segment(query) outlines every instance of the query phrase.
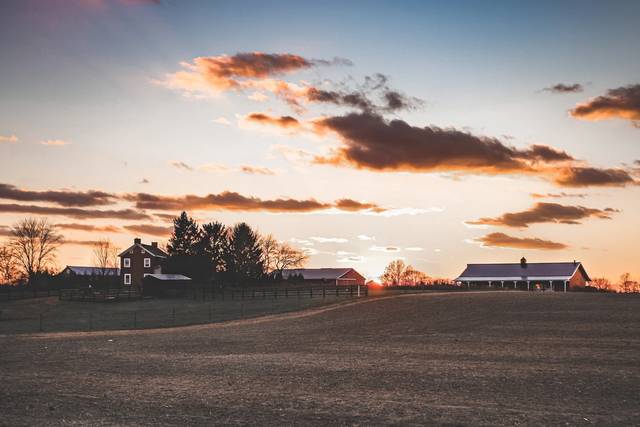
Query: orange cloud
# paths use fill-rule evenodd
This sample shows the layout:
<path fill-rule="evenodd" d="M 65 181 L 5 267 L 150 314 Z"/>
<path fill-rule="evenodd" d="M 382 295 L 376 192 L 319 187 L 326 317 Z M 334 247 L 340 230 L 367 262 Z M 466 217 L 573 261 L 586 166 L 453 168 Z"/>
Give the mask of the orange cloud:
<path fill-rule="evenodd" d="M 489 247 L 498 247 L 524 249 L 553 250 L 558 250 L 567 248 L 568 246 L 562 243 L 536 238 L 523 238 L 511 236 L 504 233 L 496 232 L 474 239 L 474 241 L 482 244 L 482 246 Z"/>
<path fill-rule="evenodd" d="M 578 104 L 574 109 L 570 110 L 570 114 L 575 118 L 589 120 L 599 120 L 615 118 L 630 120 L 635 123 L 640 120 L 640 84 L 636 84 L 608 90 L 606 95 L 599 96 L 581 104 Z"/>
<path fill-rule="evenodd" d="M 69 145 L 72 143 L 71 142 L 59 139 L 52 139 L 48 140 L 44 140 L 40 142 L 41 145 L 50 146 L 64 146 Z"/>
<path fill-rule="evenodd" d="M 0 143 L 17 143 L 19 140 L 16 135 L 12 135 L 6 136 L 0 135 Z"/>
<path fill-rule="evenodd" d="M 64 216 L 79 219 L 86 219 L 111 218 L 125 220 L 145 220 L 152 218 L 145 213 L 131 209 L 109 210 L 81 209 L 82 208 L 55 207 L 30 205 L 8 204 L 0 204 L 0 213 L 21 213 L 41 215 Z"/>
<path fill-rule="evenodd" d="M 121 231 L 118 227 L 111 225 L 104 226 L 100 226 L 89 224 L 71 223 L 63 224 L 56 224 L 56 228 L 64 229 L 81 231 L 92 232 L 99 232 L 116 233 Z"/>
<path fill-rule="evenodd" d="M 61 190 L 52 190 L 42 191 L 26 190 L 20 189 L 13 185 L 0 183 L 0 199 L 6 199 L 18 201 L 45 202 L 50 202 L 65 206 L 99 206 L 113 204 L 118 197 L 114 194 L 93 190 L 83 192 L 79 191 Z"/>
<path fill-rule="evenodd" d="M 122 227 L 131 232 L 160 237 L 165 237 L 170 236 L 173 230 L 173 227 L 156 226 L 149 224 L 136 224 L 134 225 L 126 225 Z"/>
<path fill-rule="evenodd" d="M 275 116 L 265 113 L 261 113 L 255 112 L 247 115 L 244 119 L 250 122 L 267 125 L 274 126 L 285 129 L 297 129 L 301 128 L 301 124 L 299 120 L 291 116 Z"/>
<path fill-rule="evenodd" d="M 600 209 L 588 208 L 581 206 L 568 206 L 555 203 L 538 203 L 530 209 L 521 212 L 507 213 L 495 218 L 484 218 L 474 221 L 468 221 L 467 224 L 478 225 L 490 225 L 512 227 L 527 228 L 530 224 L 545 223 L 580 224 L 579 220 L 590 218 L 611 219 L 611 214 L 619 211 L 611 208 Z"/>

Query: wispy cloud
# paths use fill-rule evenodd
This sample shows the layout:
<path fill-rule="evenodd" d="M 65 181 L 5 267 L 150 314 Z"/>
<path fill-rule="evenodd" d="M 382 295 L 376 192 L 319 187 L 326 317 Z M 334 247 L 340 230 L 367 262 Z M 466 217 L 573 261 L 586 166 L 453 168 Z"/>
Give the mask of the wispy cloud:
<path fill-rule="evenodd" d="M 17 143 L 19 140 L 17 136 L 16 135 L 12 135 L 6 136 L 0 135 L 0 143 Z"/>
<path fill-rule="evenodd" d="M 492 218 L 488 217 L 473 221 L 467 221 L 472 225 L 487 225 L 502 226 L 520 228 L 527 228 L 530 224 L 543 223 L 580 224 L 581 220 L 589 218 L 610 219 L 612 214 L 619 211 L 612 208 L 599 209 L 580 206 L 570 206 L 553 203 L 538 203 L 529 209 L 524 211 L 510 213 L 506 213 L 498 217 Z"/>
<path fill-rule="evenodd" d="M 518 237 L 511 236 L 504 233 L 496 232 L 474 239 L 473 241 L 480 244 L 485 247 L 497 247 L 523 249 L 550 250 L 559 250 L 569 247 L 565 244 L 557 242 L 538 238 Z"/>
<path fill-rule="evenodd" d="M 376 245 L 369 247 L 369 250 L 379 252 L 392 253 L 399 252 L 401 248 L 394 246 L 374 246 Z"/>
<path fill-rule="evenodd" d="M 310 237 L 310 240 L 320 243 L 348 243 L 349 241 L 348 239 L 339 237 L 327 237 L 313 236 L 315 237 Z"/>
<path fill-rule="evenodd" d="M 375 237 L 362 234 L 357 236 L 358 240 L 365 241 L 370 241 L 375 240 Z"/>
<path fill-rule="evenodd" d="M 227 118 L 223 117 L 219 117 L 217 118 L 213 120 L 211 120 L 215 123 L 227 126 L 231 125 L 231 123 Z"/>
<path fill-rule="evenodd" d="M 166 237 L 170 236 L 173 231 L 173 227 L 158 226 L 150 224 L 135 224 L 131 225 L 126 225 L 122 227 L 131 232 L 147 235 L 161 237 Z"/>
<path fill-rule="evenodd" d="M 42 140 L 40 143 L 41 145 L 48 146 L 58 147 L 63 146 L 70 145 L 71 143 L 72 142 L 60 139 L 50 139 L 46 140 Z"/>
<path fill-rule="evenodd" d="M 555 94 L 574 93 L 578 93 L 583 92 L 584 88 L 582 84 L 578 83 L 570 84 L 559 83 L 542 89 L 542 91 L 550 92 Z"/>
<path fill-rule="evenodd" d="M 122 231 L 120 228 L 112 225 L 108 225 L 104 226 L 90 224 L 80 223 L 63 223 L 59 224 L 56 224 L 56 227 L 61 229 L 78 231 L 108 233 L 117 233 Z"/>
<path fill-rule="evenodd" d="M 570 110 L 570 114 L 575 118 L 587 120 L 599 120 L 616 118 L 630 120 L 634 125 L 639 126 L 640 116 L 640 84 L 635 84 L 608 90 L 606 95 L 599 96 L 581 104 Z"/>
<path fill-rule="evenodd" d="M 63 216 L 78 219 L 86 219 L 111 218 L 125 220 L 147 220 L 151 219 L 150 215 L 140 211 L 131 209 L 107 210 L 85 209 L 80 208 L 56 207 L 12 204 L 0 204 L 0 213 L 22 213 L 40 215 Z"/>

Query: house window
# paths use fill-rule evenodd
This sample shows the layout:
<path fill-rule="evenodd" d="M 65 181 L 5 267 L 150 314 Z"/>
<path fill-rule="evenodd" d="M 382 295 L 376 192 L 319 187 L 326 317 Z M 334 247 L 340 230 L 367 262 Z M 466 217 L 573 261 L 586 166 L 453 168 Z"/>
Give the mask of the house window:
<path fill-rule="evenodd" d="M 131 274 L 124 274 L 124 284 L 127 285 L 131 285 Z"/>
<path fill-rule="evenodd" d="M 131 265 L 131 259 L 129 258 L 123 258 L 123 267 L 125 268 L 129 268 Z"/>
<path fill-rule="evenodd" d="M 151 259 L 149 258 L 144 258 L 144 267 L 146 268 L 150 268 L 151 266 Z"/>

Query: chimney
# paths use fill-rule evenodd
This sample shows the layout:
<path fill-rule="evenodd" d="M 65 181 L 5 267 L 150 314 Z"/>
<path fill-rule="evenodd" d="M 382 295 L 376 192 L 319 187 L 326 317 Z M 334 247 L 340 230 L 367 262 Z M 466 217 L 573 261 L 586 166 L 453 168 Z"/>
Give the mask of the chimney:
<path fill-rule="evenodd" d="M 134 238 L 134 244 L 141 244 L 141 239 L 139 238 Z"/>
<path fill-rule="evenodd" d="M 522 257 L 520 261 L 521 268 L 527 268 L 527 261 L 525 257 Z"/>
<path fill-rule="evenodd" d="M 151 246 L 154 248 L 158 248 L 158 242 L 151 242 Z"/>

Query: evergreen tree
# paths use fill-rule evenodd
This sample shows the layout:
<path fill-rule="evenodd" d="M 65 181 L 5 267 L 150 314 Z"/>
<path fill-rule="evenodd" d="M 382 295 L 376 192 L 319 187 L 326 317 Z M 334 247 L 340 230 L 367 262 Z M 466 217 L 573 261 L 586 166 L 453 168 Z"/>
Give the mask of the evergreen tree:
<path fill-rule="evenodd" d="M 203 224 L 201 228 L 200 239 L 197 246 L 197 254 L 207 259 L 210 264 L 210 271 L 212 275 L 225 271 L 225 256 L 228 249 L 229 241 L 229 235 L 228 230 L 225 225 L 219 222 L 212 222 L 207 224 Z"/>
<path fill-rule="evenodd" d="M 227 271 L 233 280 L 238 281 L 254 280 L 260 278 L 264 272 L 264 267 L 262 257 L 262 250 L 260 244 L 260 236 L 245 223 L 239 223 L 232 230 L 225 258 L 226 266 Z"/>
<path fill-rule="evenodd" d="M 174 219 L 174 230 L 170 239 L 167 245 L 167 251 L 170 256 L 179 255 L 184 255 L 188 256 L 197 254 L 197 246 L 200 239 L 200 233 L 196 221 L 187 215 L 187 213 L 183 211 L 180 216 Z"/>

